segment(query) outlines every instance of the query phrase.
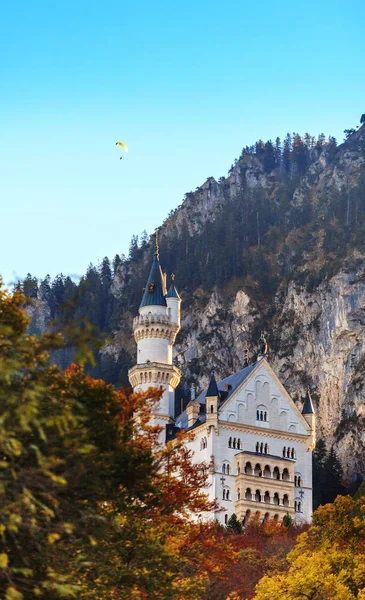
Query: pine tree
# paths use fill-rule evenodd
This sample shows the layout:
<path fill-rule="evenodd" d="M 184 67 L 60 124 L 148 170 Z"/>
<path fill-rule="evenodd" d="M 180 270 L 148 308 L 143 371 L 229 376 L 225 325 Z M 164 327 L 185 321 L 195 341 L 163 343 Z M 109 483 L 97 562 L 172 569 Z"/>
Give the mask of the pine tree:
<path fill-rule="evenodd" d="M 238 519 L 235 513 L 234 512 L 228 520 L 226 528 L 233 533 L 239 534 L 242 533 L 242 525 L 240 521 Z"/>

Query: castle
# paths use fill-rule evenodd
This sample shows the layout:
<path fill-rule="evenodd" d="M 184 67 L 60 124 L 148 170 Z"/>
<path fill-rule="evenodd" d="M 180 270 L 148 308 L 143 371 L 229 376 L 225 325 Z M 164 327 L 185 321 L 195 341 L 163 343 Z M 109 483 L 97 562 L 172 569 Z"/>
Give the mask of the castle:
<path fill-rule="evenodd" d="M 156 242 L 156 250 L 138 313 L 133 323 L 134 335 L 137 345 L 137 364 L 129 370 L 129 378 L 134 390 L 145 390 L 151 386 L 159 386 L 163 391 L 161 399 L 152 416 L 153 423 L 162 426 L 161 442 L 165 443 L 181 429 L 195 432 L 194 439 L 186 444 L 193 452 L 193 460 L 206 465 L 209 486 L 207 492 L 211 500 L 215 499 L 224 510 L 211 516 L 226 524 L 233 513 L 244 523 L 255 516 L 261 520 L 273 519 L 281 521 L 288 513 L 296 523 L 310 522 L 312 510 L 312 453 L 315 443 L 315 414 L 309 390 L 301 413 L 270 366 L 267 359 L 267 346 L 264 336 L 260 340 L 260 350 L 256 362 L 248 364 L 247 358 L 243 369 L 217 383 L 212 372 L 208 388 L 192 399 L 181 414 L 175 415 L 175 390 L 180 381 L 181 371 L 172 362 L 172 350 L 180 325 L 181 300 L 173 279 L 170 288 L 166 291 L 166 275 L 162 273 Z"/>

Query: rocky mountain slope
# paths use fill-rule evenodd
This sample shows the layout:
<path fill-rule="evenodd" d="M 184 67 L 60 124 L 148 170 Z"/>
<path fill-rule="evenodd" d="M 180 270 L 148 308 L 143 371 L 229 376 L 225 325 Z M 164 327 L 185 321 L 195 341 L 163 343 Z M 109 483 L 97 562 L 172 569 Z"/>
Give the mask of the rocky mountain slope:
<path fill-rule="evenodd" d="M 210 369 L 214 367 L 218 377 L 223 377 L 243 367 L 244 349 L 248 346 L 251 359 L 255 358 L 260 330 L 265 329 L 270 347 L 270 361 L 288 390 L 300 407 L 307 386 L 310 386 L 317 411 L 319 435 L 335 446 L 348 479 L 365 472 L 365 126 L 349 135 L 344 144 L 337 146 L 334 139 L 288 136 L 283 143 L 257 143 L 255 147 L 245 149 L 231 168 L 229 176 L 218 181 L 210 177 L 198 190 L 187 194 L 181 206 L 170 214 L 160 228 L 160 255 L 163 268 L 176 274 L 176 284 L 182 296 L 182 328 L 175 347 L 175 361 L 183 372 L 187 386 L 194 381 L 199 388 L 206 384 Z M 98 271 L 102 317 L 90 317 L 112 336 L 100 354 L 101 374 L 107 378 L 117 367 L 126 370 L 134 359 L 135 347 L 132 335 L 132 320 L 137 311 L 153 248 L 153 240 L 144 239 L 140 246 L 135 239 L 128 259 L 115 258 L 111 269 L 104 261 Z M 51 312 L 49 290 L 54 291 L 49 282 L 37 282 L 33 312 L 35 329 L 43 329 Z M 96 269 L 86 274 L 83 284 L 89 280 L 94 292 Z M 90 290 L 83 292 L 79 286 L 81 314 Z"/>

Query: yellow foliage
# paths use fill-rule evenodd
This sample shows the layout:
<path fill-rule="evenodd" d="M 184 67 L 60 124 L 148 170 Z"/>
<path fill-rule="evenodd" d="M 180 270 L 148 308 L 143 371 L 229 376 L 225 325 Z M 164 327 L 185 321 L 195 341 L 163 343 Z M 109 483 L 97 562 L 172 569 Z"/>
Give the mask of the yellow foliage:
<path fill-rule="evenodd" d="M 6 591 L 5 600 L 21 600 L 23 599 L 23 595 L 17 589 L 12 586 L 9 586 Z"/>
<path fill-rule="evenodd" d="M 7 567 L 8 565 L 8 555 L 5 553 L 1 553 L 0 556 L 0 568 L 3 569 Z"/>
<path fill-rule="evenodd" d="M 287 573 L 278 573 L 262 578 L 256 588 L 255 600 L 296 600 L 300 598 L 309 598 L 313 600 L 353 600 L 361 598 L 365 599 L 365 563 L 364 559 L 365 543 L 363 524 L 365 505 L 364 499 L 355 501 L 349 497 L 342 497 L 338 496 L 334 503 L 322 507 L 313 515 L 313 526 L 298 538 L 298 542 L 287 558 L 289 568 Z"/>
<path fill-rule="evenodd" d="M 49 533 L 47 537 L 49 544 L 53 544 L 54 543 L 60 539 L 60 534 L 58 533 Z"/>

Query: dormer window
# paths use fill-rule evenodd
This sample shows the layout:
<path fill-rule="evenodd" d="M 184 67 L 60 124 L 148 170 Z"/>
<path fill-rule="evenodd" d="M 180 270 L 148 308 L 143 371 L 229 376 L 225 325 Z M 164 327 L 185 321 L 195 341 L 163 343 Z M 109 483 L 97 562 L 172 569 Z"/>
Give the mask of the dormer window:
<path fill-rule="evenodd" d="M 155 284 L 153 283 L 149 283 L 148 286 L 148 292 L 151 293 L 155 290 Z"/>

